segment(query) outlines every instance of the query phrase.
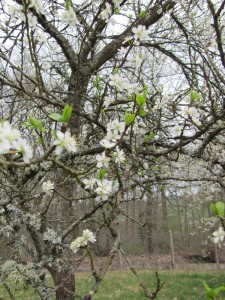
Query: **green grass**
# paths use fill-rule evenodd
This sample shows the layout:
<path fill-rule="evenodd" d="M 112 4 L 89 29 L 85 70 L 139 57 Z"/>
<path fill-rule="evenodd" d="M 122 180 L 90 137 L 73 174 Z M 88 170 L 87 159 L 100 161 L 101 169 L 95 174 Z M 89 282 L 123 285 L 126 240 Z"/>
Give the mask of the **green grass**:
<path fill-rule="evenodd" d="M 215 287 L 221 285 L 225 285 L 225 272 L 219 271 L 198 272 L 192 271 L 167 271 L 169 270 L 159 272 L 160 277 L 165 283 L 163 290 L 159 294 L 157 298 L 159 300 L 202 300 L 206 299 L 203 286 L 203 279 L 207 282 L 210 287 Z M 139 286 L 136 279 L 132 273 L 125 271 L 117 271 L 113 272 L 109 272 L 101 286 L 98 293 L 92 298 L 95 300 L 106 300 L 110 299 L 129 300 L 144 300 L 146 299 L 142 290 Z M 77 293 L 83 295 L 89 291 L 93 283 L 93 279 L 88 273 L 81 273 L 77 275 Z M 153 271 L 139 271 L 141 277 L 148 287 L 154 289 L 155 275 Z M 16 293 L 16 300 L 33 300 L 40 299 L 38 295 L 35 295 L 33 291 L 30 288 L 28 291 Z M 8 300 L 9 298 L 5 292 L 0 287 L 0 295 L 4 300 Z M 225 292 L 221 298 L 225 300 Z"/>

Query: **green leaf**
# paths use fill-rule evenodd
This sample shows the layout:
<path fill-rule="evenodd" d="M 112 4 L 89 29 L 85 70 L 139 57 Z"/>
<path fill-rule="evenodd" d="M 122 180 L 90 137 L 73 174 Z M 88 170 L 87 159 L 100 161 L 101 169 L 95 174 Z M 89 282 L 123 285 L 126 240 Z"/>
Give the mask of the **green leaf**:
<path fill-rule="evenodd" d="M 30 126 L 30 124 L 28 123 L 21 123 L 21 126 L 29 128 Z"/>
<path fill-rule="evenodd" d="M 46 131 L 43 126 L 42 123 L 42 122 L 38 124 L 37 128 L 41 133 L 42 131 L 42 133 Z"/>
<path fill-rule="evenodd" d="M 40 131 L 41 132 L 45 132 L 45 130 L 42 123 L 42 120 L 38 119 L 36 119 L 32 116 L 31 115 L 27 118 L 29 119 L 29 123 L 30 123 L 32 127 Z"/>
<path fill-rule="evenodd" d="M 146 97 L 145 93 L 141 94 L 137 93 L 136 96 L 136 101 L 139 106 L 143 107 L 145 105 L 146 101 Z"/>
<path fill-rule="evenodd" d="M 209 288 L 209 287 L 205 281 L 203 281 L 204 286 L 205 288 L 205 292 L 208 300 L 212 300 L 216 298 L 217 296 L 213 289 Z"/>
<path fill-rule="evenodd" d="M 66 123 L 67 122 L 68 122 L 71 116 L 72 112 L 72 107 L 67 104 L 66 105 L 64 108 L 62 116 L 62 122 Z"/>
<path fill-rule="evenodd" d="M 100 169 L 99 172 L 98 177 L 100 180 L 104 179 L 106 172 L 106 170 L 104 169 Z"/>
<path fill-rule="evenodd" d="M 113 71 L 113 75 L 117 74 L 119 71 L 118 67 L 117 69 L 116 67 Z"/>
<path fill-rule="evenodd" d="M 217 287 L 214 289 L 210 288 L 204 280 L 203 283 L 205 288 L 205 292 L 208 300 L 212 300 L 216 299 L 221 291 L 225 291 L 225 286 L 221 286 Z"/>
<path fill-rule="evenodd" d="M 57 132 L 54 128 L 53 133 L 53 135 L 55 139 L 58 139 Z"/>
<path fill-rule="evenodd" d="M 41 144 L 42 146 L 43 142 L 43 141 L 41 137 L 39 136 L 38 135 L 38 140 L 39 144 Z"/>
<path fill-rule="evenodd" d="M 98 76 L 94 76 L 96 77 L 93 79 L 93 86 L 97 88 L 100 82 L 100 80 Z"/>
<path fill-rule="evenodd" d="M 147 112 L 145 109 L 141 109 L 138 111 L 138 115 L 143 117 L 146 116 Z"/>
<path fill-rule="evenodd" d="M 70 1 L 68 0 L 66 0 L 65 4 L 66 10 L 69 10 L 71 5 Z"/>
<path fill-rule="evenodd" d="M 51 113 L 49 116 L 49 118 L 54 119 L 52 120 L 62 122 L 62 115 L 61 115 L 58 113 Z"/>
<path fill-rule="evenodd" d="M 41 121 L 37 119 L 36 119 L 30 115 L 29 115 L 28 119 L 30 123 L 32 126 L 33 127 L 36 129 L 40 123 Z"/>
<path fill-rule="evenodd" d="M 219 217 L 223 217 L 224 215 L 225 206 L 223 202 L 219 201 L 216 203 L 211 205 L 211 209 L 214 213 L 215 215 Z"/>
<path fill-rule="evenodd" d="M 148 135 L 146 135 L 144 136 L 144 140 L 147 144 L 149 141 L 150 140 Z"/>
<path fill-rule="evenodd" d="M 149 135 L 149 139 L 152 139 L 150 140 L 154 139 L 155 135 L 154 131 L 150 130 Z"/>
<path fill-rule="evenodd" d="M 135 117 L 135 114 L 131 114 L 127 113 L 125 115 L 125 122 L 128 126 L 130 124 L 134 121 Z"/>
<path fill-rule="evenodd" d="M 192 101 L 198 100 L 200 97 L 200 93 L 199 95 L 196 91 L 192 90 L 191 89 L 190 96 Z"/>
<path fill-rule="evenodd" d="M 139 15 L 140 20 L 141 19 L 144 19 L 146 15 L 146 12 L 143 10 L 142 10 Z"/>

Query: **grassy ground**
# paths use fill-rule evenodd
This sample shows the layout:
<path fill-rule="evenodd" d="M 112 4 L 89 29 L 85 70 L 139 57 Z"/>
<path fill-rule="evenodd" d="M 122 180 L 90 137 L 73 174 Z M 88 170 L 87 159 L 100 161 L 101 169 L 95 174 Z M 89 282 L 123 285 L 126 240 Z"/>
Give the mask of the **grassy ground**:
<path fill-rule="evenodd" d="M 225 285 L 225 272 L 221 271 L 195 272 L 196 271 L 160 271 L 160 277 L 165 283 L 164 287 L 157 298 L 157 300 L 202 300 L 206 299 L 202 282 L 205 280 L 211 288 L 220 285 Z M 144 294 L 142 290 L 138 285 L 136 278 L 130 272 L 122 271 L 109 272 L 99 290 L 99 293 L 94 296 L 93 300 L 106 300 L 110 299 L 129 300 L 145 300 Z M 86 273 L 81 273 L 77 275 L 77 293 L 84 295 L 85 292 L 88 292 L 94 280 Z M 140 271 L 141 277 L 150 288 L 154 288 L 155 274 L 151 271 Z M 31 290 L 16 293 L 16 300 L 32 300 L 41 299 Z M 3 299 L 8 300 L 9 298 L 0 286 L 0 294 Z M 225 299 L 225 293 L 224 293 L 221 299 Z"/>

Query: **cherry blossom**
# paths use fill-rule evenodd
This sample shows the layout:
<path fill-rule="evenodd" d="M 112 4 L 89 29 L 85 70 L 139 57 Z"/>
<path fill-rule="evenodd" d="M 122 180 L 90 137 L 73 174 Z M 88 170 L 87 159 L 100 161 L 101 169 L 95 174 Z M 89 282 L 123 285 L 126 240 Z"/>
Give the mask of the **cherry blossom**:
<path fill-rule="evenodd" d="M 18 153 L 22 154 L 24 162 L 29 163 L 30 159 L 33 157 L 33 153 L 32 148 L 28 145 L 26 140 L 21 138 L 20 138 L 17 140 L 12 142 L 12 147 L 16 149 Z"/>
<path fill-rule="evenodd" d="M 97 167 L 99 168 L 106 167 L 106 169 L 109 165 L 110 158 L 106 156 L 105 152 L 101 153 L 103 154 L 98 154 L 96 157 L 97 163 Z"/>
<path fill-rule="evenodd" d="M 77 151 L 76 142 L 74 138 L 72 137 L 71 136 L 70 132 L 62 133 L 61 131 L 57 131 L 57 137 L 58 139 L 54 141 L 53 145 L 57 146 L 56 147 L 55 151 L 57 155 L 60 155 L 62 152 L 64 148 L 70 152 L 76 153 Z"/>

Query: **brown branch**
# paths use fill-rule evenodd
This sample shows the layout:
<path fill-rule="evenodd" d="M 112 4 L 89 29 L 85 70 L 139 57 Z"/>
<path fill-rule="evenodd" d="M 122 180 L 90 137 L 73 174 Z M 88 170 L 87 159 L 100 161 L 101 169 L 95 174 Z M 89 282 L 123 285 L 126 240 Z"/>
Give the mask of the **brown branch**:
<path fill-rule="evenodd" d="M 117 237 L 114 243 L 113 247 L 110 252 L 104 264 L 101 268 L 99 272 L 98 276 L 95 277 L 96 281 L 91 290 L 88 294 L 84 296 L 82 300 L 91 300 L 94 295 L 98 290 L 100 285 L 106 274 L 108 270 L 111 265 L 114 258 L 117 254 L 118 250 L 120 246 L 120 242 L 118 237 Z"/>
<path fill-rule="evenodd" d="M 45 16 L 46 15 L 38 14 L 34 8 L 30 8 L 29 10 L 36 16 L 39 23 L 48 34 L 56 40 L 58 44 L 61 48 L 71 68 L 71 69 L 76 70 L 77 60 L 77 55 L 69 42 L 64 36 L 54 25 L 49 22 Z M 21 0 L 13 0 L 16 2 L 21 5 L 23 5 L 23 1 Z"/>
<path fill-rule="evenodd" d="M 149 290 L 141 279 L 131 262 L 122 248 L 120 246 L 120 251 L 125 258 L 125 259 L 128 264 L 130 268 L 130 269 L 137 279 L 144 292 L 146 297 L 150 299 L 154 299 L 158 296 L 157 295 L 162 288 L 164 284 L 159 277 L 157 271 L 156 273 L 157 283 L 155 291 L 153 292 Z"/>
<path fill-rule="evenodd" d="M 143 20 L 138 20 L 131 26 L 127 29 L 118 37 L 108 44 L 89 61 L 89 64 L 88 69 L 89 73 L 92 73 L 100 68 L 102 65 L 113 57 L 124 43 L 125 38 L 130 36 L 131 35 L 133 26 L 143 25 L 147 28 L 154 24 L 159 20 L 162 18 L 163 14 L 170 10 L 171 9 L 175 6 L 176 2 L 172 0 L 169 0 L 161 6 L 157 5 L 154 6 Z M 163 10 L 160 14 L 157 12 L 160 7 Z"/>

